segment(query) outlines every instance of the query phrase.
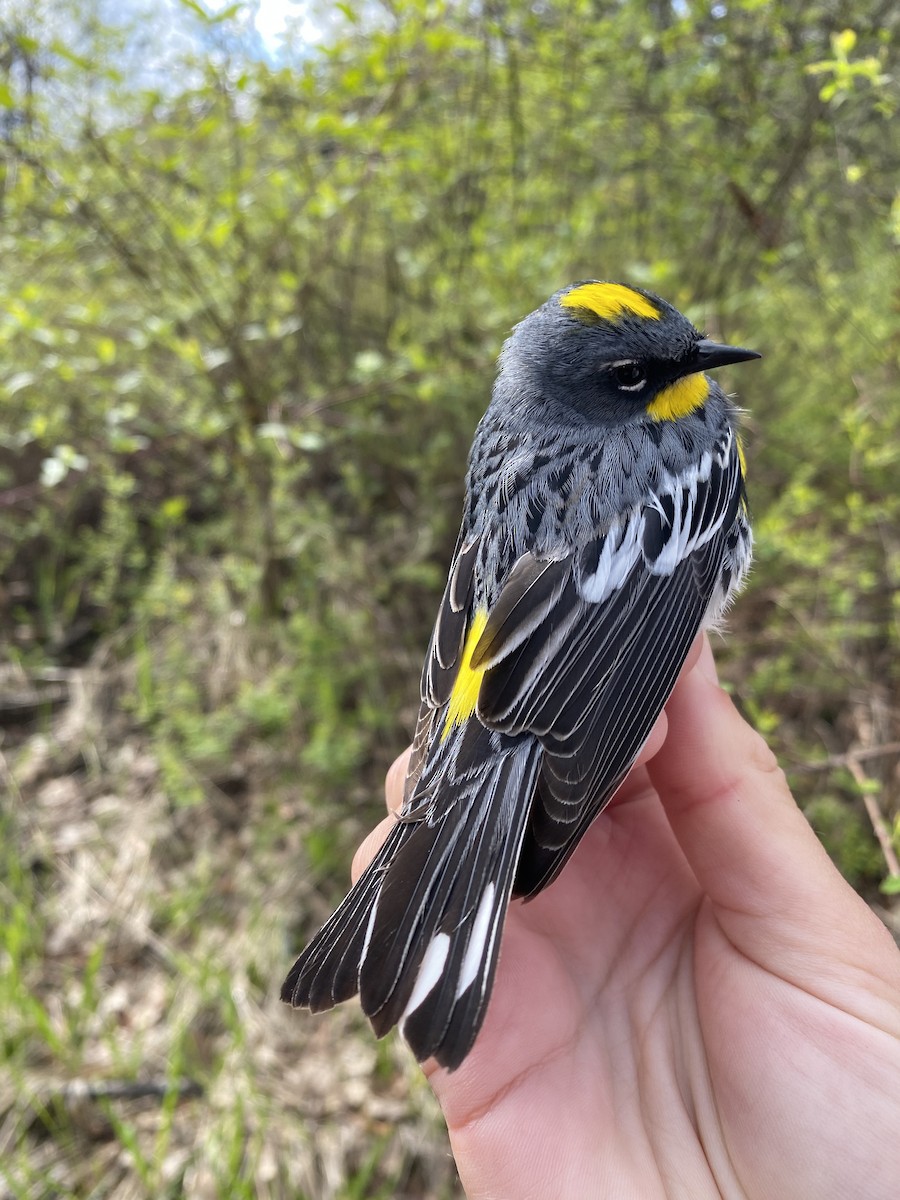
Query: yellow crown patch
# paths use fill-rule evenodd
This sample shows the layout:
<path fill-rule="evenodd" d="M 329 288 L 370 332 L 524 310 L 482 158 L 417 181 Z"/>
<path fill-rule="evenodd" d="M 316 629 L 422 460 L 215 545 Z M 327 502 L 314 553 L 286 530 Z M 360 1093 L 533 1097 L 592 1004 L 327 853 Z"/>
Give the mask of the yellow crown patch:
<path fill-rule="evenodd" d="M 583 284 L 564 295 L 560 301 L 561 306 L 574 309 L 586 309 L 603 320 L 614 321 L 628 314 L 655 320 L 660 319 L 660 312 L 645 296 L 622 284 L 599 282 L 592 282 Z"/>

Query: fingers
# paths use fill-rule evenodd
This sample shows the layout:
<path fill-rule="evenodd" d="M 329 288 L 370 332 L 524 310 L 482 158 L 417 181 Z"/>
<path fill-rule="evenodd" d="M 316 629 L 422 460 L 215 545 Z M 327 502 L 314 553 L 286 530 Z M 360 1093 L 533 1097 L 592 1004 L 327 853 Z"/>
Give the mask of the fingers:
<path fill-rule="evenodd" d="M 645 764 L 659 752 L 665 742 L 668 731 L 668 722 L 665 709 L 658 718 L 650 734 L 638 754 L 634 764 L 636 768 Z M 703 635 L 698 635 L 693 642 L 679 676 L 680 678 L 693 669 L 701 655 L 705 642 Z"/>
<path fill-rule="evenodd" d="M 403 789 L 409 765 L 412 749 L 411 745 L 393 761 L 387 773 L 385 783 L 385 798 L 389 812 L 394 812 L 400 807 L 403 797 Z"/>
<path fill-rule="evenodd" d="M 354 856 L 351 867 L 351 881 L 355 883 L 381 847 L 396 822 L 396 818 L 391 814 L 380 822 L 366 837 L 358 848 Z"/>
<path fill-rule="evenodd" d="M 395 821 L 394 814 L 402 803 L 404 782 L 406 777 L 412 747 L 408 747 L 392 764 L 388 770 L 385 781 L 385 799 L 390 815 L 381 822 L 368 834 L 355 853 L 351 867 L 351 881 L 355 883 L 386 839 Z"/>
<path fill-rule="evenodd" d="M 777 762 L 765 742 L 742 718 L 714 679 L 714 662 L 707 642 L 694 670 L 682 677 L 667 706 L 669 733 L 664 747 L 647 768 L 663 802 L 670 823 L 702 887 L 714 901 L 730 908 L 763 914 L 782 911 L 787 901 L 796 905 L 811 870 L 817 880 L 824 874 L 829 881 L 832 871 L 824 852 L 795 804 Z"/>
<path fill-rule="evenodd" d="M 842 946 L 855 962 L 868 970 L 883 956 L 890 942 L 882 926 L 837 872 L 795 802 L 774 756 L 762 738 L 744 721 L 717 681 L 711 651 L 706 641 L 695 669 L 682 677 L 667 706 L 669 728 L 666 743 L 647 768 L 665 808 L 670 825 L 701 886 L 716 907 L 716 918 L 730 940 L 759 963 L 770 961 L 786 951 L 791 961 L 826 947 L 842 958 Z"/>

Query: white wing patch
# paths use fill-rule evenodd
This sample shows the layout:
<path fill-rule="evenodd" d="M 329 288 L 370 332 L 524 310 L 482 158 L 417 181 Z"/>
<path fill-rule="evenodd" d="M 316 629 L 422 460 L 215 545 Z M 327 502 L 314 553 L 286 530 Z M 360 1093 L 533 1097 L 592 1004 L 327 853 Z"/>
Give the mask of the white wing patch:
<path fill-rule="evenodd" d="M 590 573 L 582 576 L 580 592 L 585 600 L 600 604 L 622 585 L 630 572 L 641 557 L 644 529 L 644 515 L 641 508 L 635 508 L 621 521 L 612 527 L 605 537 L 596 568 Z"/>
<path fill-rule="evenodd" d="M 720 503 L 709 504 L 710 494 L 713 465 L 717 467 L 717 483 L 721 488 L 734 448 L 734 434 L 729 430 L 713 452 L 704 452 L 698 467 L 690 468 L 677 478 L 670 476 L 665 477 L 654 507 L 668 518 L 663 507 L 664 496 L 674 508 L 664 549 L 648 566 L 652 574 L 670 575 L 682 560 L 712 539 L 720 529 L 727 506 Z M 703 520 L 693 529 L 695 510 L 699 504 L 708 510 Z"/>
<path fill-rule="evenodd" d="M 580 593 L 587 602 L 602 603 L 621 587 L 638 562 L 643 562 L 649 572 L 658 576 L 669 576 L 684 559 L 710 541 L 720 530 L 736 485 L 738 468 L 735 435 L 728 429 L 713 451 L 706 451 L 695 466 L 690 467 L 677 477 L 665 475 L 657 491 L 621 518 L 608 532 L 597 539 L 594 562 L 580 577 Z M 648 551 L 644 536 L 649 530 L 651 544 L 662 534 L 655 550 Z"/>

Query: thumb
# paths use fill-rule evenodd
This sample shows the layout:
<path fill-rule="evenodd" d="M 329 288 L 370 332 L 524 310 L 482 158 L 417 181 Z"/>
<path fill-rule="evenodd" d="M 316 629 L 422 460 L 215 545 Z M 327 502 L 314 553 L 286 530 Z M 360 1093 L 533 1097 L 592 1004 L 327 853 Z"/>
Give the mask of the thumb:
<path fill-rule="evenodd" d="M 815 981 L 811 990 L 820 994 L 833 962 L 845 979 L 847 964 L 886 981 L 895 973 L 890 990 L 897 988 L 898 959 L 887 931 L 836 870 L 795 802 L 775 757 L 761 736 L 746 723 L 717 681 L 708 640 L 696 667 L 681 679 L 667 705 L 668 733 L 662 750 L 647 765 L 672 829 L 700 885 L 713 904 L 717 921 L 735 947 L 761 965 L 808 987 L 807 971 Z"/>

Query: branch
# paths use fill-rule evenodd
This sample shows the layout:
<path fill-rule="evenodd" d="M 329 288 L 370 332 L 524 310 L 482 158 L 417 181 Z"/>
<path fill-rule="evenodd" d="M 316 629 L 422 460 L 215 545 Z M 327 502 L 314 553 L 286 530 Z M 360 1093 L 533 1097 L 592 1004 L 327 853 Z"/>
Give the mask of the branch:
<path fill-rule="evenodd" d="M 790 767 L 790 771 L 800 773 L 826 771 L 841 768 L 850 769 L 850 759 L 857 763 L 881 757 L 885 757 L 896 754 L 900 754 L 900 741 L 896 741 L 845 753 L 832 755 L 815 762 L 800 763 Z"/>
<path fill-rule="evenodd" d="M 891 834 L 880 808 L 876 794 L 870 790 L 871 781 L 860 766 L 859 755 L 848 754 L 846 766 L 860 789 L 865 807 L 885 859 L 890 877 L 900 880 L 900 863 L 894 848 Z"/>
<path fill-rule="evenodd" d="M 849 772 L 857 785 L 887 866 L 890 877 L 900 879 L 900 866 L 889 827 L 880 808 L 877 797 L 871 790 L 872 780 L 865 772 L 860 764 L 865 761 L 900 753 L 900 742 L 890 742 L 875 746 L 830 756 L 818 762 L 798 764 L 790 769 L 797 772 L 817 772 L 843 768 Z"/>

